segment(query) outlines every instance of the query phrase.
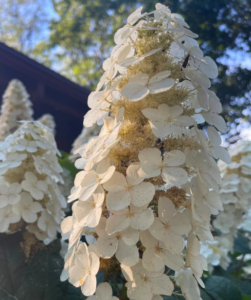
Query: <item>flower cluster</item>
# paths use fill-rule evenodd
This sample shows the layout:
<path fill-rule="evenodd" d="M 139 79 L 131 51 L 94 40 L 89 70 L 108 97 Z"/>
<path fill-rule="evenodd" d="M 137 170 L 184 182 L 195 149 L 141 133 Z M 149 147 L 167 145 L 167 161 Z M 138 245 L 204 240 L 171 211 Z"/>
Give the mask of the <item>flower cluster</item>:
<path fill-rule="evenodd" d="M 155 12 L 142 14 L 142 6 L 129 16 L 126 25 L 117 31 L 114 38 L 116 45 L 110 57 L 103 63 L 104 73 L 95 91 L 91 93 L 88 99 L 90 110 L 84 117 L 84 126 L 103 125 L 99 135 L 78 148 L 79 157 L 75 164 L 81 171 L 77 174 L 68 202 L 77 200 L 73 205 L 73 215 L 66 218 L 62 223 L 61 227 L 64 239 L 69 239 L 68 252 L 65 257 L 65 266 L 61 279 L 66 279 L 69 275 L 69 281 L 74 285 L 81 288 L 84 295 L 89 296 L 94 294 L 96 287 L 96 275 L 99 268 L 108 280 L 121 278 L 121 269 L 125 279 L 128 299 L 137 300 L 160 300 L 164 296 L 176 293 L 173 277 L 163 271 L 167 268 L 177 272 L 177 281 L 185 298 L 189 300 L 200 300 L 200 293 L 198 283 L 203 287 L 202 275 L 207 266 L 204 256 L 200 254 L 201 244 L 213 239 L 210 229 L 210 220 L 211 214 L 217 215 L 223 208 L 219 194 L 221 181 L 220 171 L 214 159 L 220 158 L 227 163 L 230 159 L 228 152 L 220 146 L 221 139 L 216 129 L 224 131 L 227 125 L 219 114 L 222 110 L 221 104 L 215 93 L 209 90 L 211 84 L 209 79 L 215 79 L 218 73 L 216 64 L 210 57 L 204 57 L 195 39 L 197 35 L 189 30 L 189 26 L 180 15 L 174 14 L 165 6 L 157 3 Z M 207 134 L 197 128 L 197 123 L 209 123 Z"/>
<path fill-rule="evenodd" d="M 4 140 L 7 136 L 15 131 L 21 124 L 17 121 L 26 120 L 32 120 L 33 112 L 31 108 L 32 105 L 29 99 L 29 96 L 23 84 L 18 80 L 14 78 L 9 84 L 3 96 L 3 103 L 1 108 L 0 125 L 0 140 Z"/>
<path fill-rule="evenodd" d="M 236 236 L 239 228 L 243 228 L 248 231 L 251 231 L 250 227 L 251 193 L 251 187 L 250 183 L 251 177 L 251 141 L 241 141 L 232 146 L 230 151 L 231 163 L 228 165 L 220 161 L 219 166 L 222 174 L 221 197 L 224 209 L 213 222 L 213 227 L 220 232 L 220 236 L 218 238 L 218 245 L 227 252 L 233 252 L 234 239 Z M 226 255 L 221 252 L 224 257 Z"/>
<path fill-rule="evenodd" d="M 41 116 L 37 121 L 49 128 L 52 132 L 55 137 L 56 131 L 56 124 L 54 118 L 51 114 L 45 114 Z"/>
<path fill-rule="evenodd" d="M 89 139 L 90 139 L 98 135 L 100 131 L 100 126 L 96 124 L 92 125 L 94 126 L 88 127 L 83 127 L 83 129 L 79 136 L 76 138 L 72 146 L 71 153 L 72 153 L 71 157 L 70 157 L 72 161 L 74 161 L 81 156 L 78 153 L 78 148 L 89 141 Z"/>
<path fill-rule="evenodd" d="M 215 241 L 208 241 L 207 244 L 203 245 L 202 243 L 201 248 L 201 254 L 207 259 L 208 265 L 208 269 L 209 273 L 213 272 L 215 266 L 220 266 L 225 270 L 227 269 L 231 261 L 230 257 L 228 255 L 229 251 L 228 250 L 230 244 L 227 238 L 223 237 L 215 237 Z"/>
<path fill-rule="evenodd" d="M 33 121 L 31 122 L 24 122 L 14 134 L 8 136 L 0 145 L 0 153 L 2 161 L 0 164 L 0 232 L 12 232 L 20 228 L 34 234 L 38 240 L 46 242 L 53 240 L 56 236 L 58 227 L 63 217 L 63 213 L 62 208 L 67 206 L 65 199 L 61 194 L 58 187 L 58 183 L 63 181 L 60 173 L 62 170 L 58 162 L 57 157 L 58 152 L 54 138 L 51 132 L 38 122 Z"/>

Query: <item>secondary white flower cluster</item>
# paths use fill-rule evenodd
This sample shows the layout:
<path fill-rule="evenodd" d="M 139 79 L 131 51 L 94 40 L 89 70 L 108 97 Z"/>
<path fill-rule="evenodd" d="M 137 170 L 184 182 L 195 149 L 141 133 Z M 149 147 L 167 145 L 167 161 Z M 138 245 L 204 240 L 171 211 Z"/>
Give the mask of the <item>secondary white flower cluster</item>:
<path fill-rule="evenodd" d="M 225 270 L 227 269 L 231 261 L 230 257 L 228 255 L 229 251 L 228 250 L 230 243 L 228 239 L 224 237 L 215 237 L 215 241 L 208 241 L 207 244 L 203 245 L 202 243 L 201 248 L 201 254 L 207 259 L 208 265 L 208 269 L 209 273 L 212 273 L 215 266 L 220 266 Z"/>
<path fill-rule="evenodd" d="M 234 239 L 237 235 L 238 229 L 242 227 L 246 230 L 251 231 L 250 227 L 249 227 L 251 219 L 249 212 L 251 208 L 251 141 L 241 141 L 233 145 L 230 151 L 231 161 L 229 165 L 221 162 L 219 165 L 222 175 L 221 198 L 223 203 L 224 211 L 219 214 L 213 222 L 213 226 L 220 231 L 220 235 L 218 239 L 220 246 L 228 252 L 233 252 Z"/>
<path fill-rule="evenodd" d="M 210 57 L 204 57 L 195 39 L 197 35 L 190 31 L 188 25 L 180 15 L 174 14 L 165 6 L 157 3 L 155 12 L 141 14 L 142 6 L 127 18 L 127 24 L 115 33 L 115 45 L 110 58 L 103 63 L 104 73 L 95 91 L 91 93 L 88 99 L 90 110 L 84 117 L 84 126 L 103 125 L 99 135 L 80 147 L 76 151 L 81 157 L 74 164 L 81 170 L 76 176 L 69 202 L 79 199 L 73 205 L 73 215 L 63 221 L 61 227 L 64 239 L 69 239 L 69 247 L 65 259 L 65 266 L 62 276 L 62 280 L 69 278 L 70 282 L 81 289 L 84 295 L 89 296 L 94 294 L 96 287 L 96 274 L 100 268 L 108 278 L 120 278 L 121 274 L 116 275 L 117 269 L 121 269 L 126 280 L 127 295 L 130 300 L 161 300 L 164 295 L 171 295 L 174 291 L 173 278 L 163 272 L 166 267 L 177 272 L 177 278 L 184 296 L 188 300 L 201 300 L 198 283 L 204 287 L 201 277 L 207 266 L 206 260 L 200 253 L 201 244 L 213 239 L 210 229 L 211 214 L 217 215 L 222 209 L 220 194 L 221 175 L 214 158 L 229 162 L 230 158 L 228 152 L 220 146 L 221 139 L 215 127 L 223 132 L 227 126 L 219 114 L 222 110 L 221 104 L 215 93 L 209 90 L 210 80 L 217 77 L 218 71 L 215 63 Z M 197 128 L 197 124 L 206 122 L 210 125 L 207 130 L 207 134 Z M 82 243 L 84 235 L 88 245 Z"/>
<path fill-rule="evenodd" d="M 29 96 L 23 84 L 19 80 L 15 79 L 9 82 L 9 84 L 3 96 L 3 103 L 1 108 L 0 125 L 0 140 L 4 140 L 7 136 L 15 131 L 21 124 L 17 121 L 26 120 L 32 120 L 33 111 L 31 108 L 32 104 L 29 99 Z"/>
<path fill-rule="evenodd" d="M 78 148 L 89 141 L 89 139 L 94 138 L 92 137 L 98 136 L 99 132 L 100 132 L 101 126 L 94 124 L 93 126 L 89 127 L 83 127 L 83 129 L 79 136 L 76 138 L 72 146 L 71 152 L 72 154 L 70 158 L 73 162 L 74 161 L 81 156 L 79 154 L 78 152 Z"/>
<path fill-rule="evenodd" d="M 66 200 L 61 194 L 58 187 L 58 183 L 63 181 L 60 173 L 62 170 L 55 155 L 59 154 L 54 138 L 51 132 L 38 122 L 33 121 L 31 122 L 24 122 L 20 128 L 13 134 L 8 136 L 0 145 L 0 152 L 2 160 L 0 163 L 0 232 L 12 232 L 14 224 L 19 222 L 19 226 L 14 227 L 25 229 L 34 234 L 40 240 L 49 242 L 55 238 L 57 233 L 57 229 L 63 217 L 62 207 L 66 207 Z"/>
<path fill-rule="evenodd" d="M 52 132 L 55 137 L 56 131 L 56 124 L 54 118 L 51 114 L 45 114 L 41 116 L 37 121 L 49 128 Z"/>

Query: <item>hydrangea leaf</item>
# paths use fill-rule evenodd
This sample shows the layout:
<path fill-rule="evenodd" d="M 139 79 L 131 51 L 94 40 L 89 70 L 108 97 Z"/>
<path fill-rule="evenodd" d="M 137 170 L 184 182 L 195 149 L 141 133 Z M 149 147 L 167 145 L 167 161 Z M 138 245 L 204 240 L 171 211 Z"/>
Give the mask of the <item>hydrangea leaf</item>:
<path fill-rule="evenodd" d="M 234 243 L 234 252 L 235 252 L 243 254 L 250 254 L 251 251 L 249 245 L 248 240 L 241 234 L 237 234 L 239 235 L 235 238 Z"/>
<path fill-rule="evenodd" d="M 22 233 L 17 233 L 12 235 L 0 234 L 0 300 L 25 300 L 29 299 L 44 300 L 81 300 L 85 299 L 80 290 L 73 287 L 67 282 L 60 282 L 60 275 L 63 268 L 63 260 L 59 254 L 60 248 L 60 241 L 56 240 L 44 249 L 36 253 L 33 258 L 27 260 L 20 245 L 22 241 Z"/>
<path fill-rule="evenodd" d="M 205 289 L 208 295 L 212 296 L 214 298 L 212 299 L 223 300 L 242 300 L 242 296 L 240 291 L 234 283 L 233 283 L 228 279 L 223 277 L 215 276 L 210 276 L 205 282 Z"/>

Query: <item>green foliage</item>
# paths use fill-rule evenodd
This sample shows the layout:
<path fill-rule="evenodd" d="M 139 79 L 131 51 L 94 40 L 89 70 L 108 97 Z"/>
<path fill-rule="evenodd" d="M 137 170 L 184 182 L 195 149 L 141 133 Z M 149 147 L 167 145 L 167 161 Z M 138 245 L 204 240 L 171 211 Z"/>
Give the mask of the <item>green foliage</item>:
<path fill-rule="evenodd" d="M 248 240 L 247 240 L 240 232 L 236 238 L 235 237 L 234 244 L 234 252 L 237 253 L 243 254 L 247 254 L 251 253 L 251 251 Z"/>
<path fill-rule="evenodd" d="M 63 151 L 61 151 L 61 155 L 63 156 L 59 157 L 58 156 L 59 165 L 60 163 L 61 167 L 67 169 L 70 173 L 72 177 L 72 178 L 76 178 L 75 177 L 78 171 L 75 167 L 73 162 L 69 159 L 70 154 Z"/>
<path fill-rule="evenodd" d="M 73 287 L 67 282 L 60 282 L 60 276 L 63 266 L 63 260 L 59 254 L 60 248 L 60 241 L 56 240 L 53 242 L 43 250 L 36 253 L 35 256 L 27 261 L 20 246 L 22 239 L 22 233 L 17 233 L 12 235 L 0 234 L 0 300 L 10 300 L 14 299 L 23 300 L 81 300 L 85 299 L 80 290 Z"/>
<path fill-rule="evenodd" d="M 240 291 L 229 279 L 222 277 L 216 276 L 212 276 L 208 278 L 207 278 L 205 282 L 205 286 L 206 292 L 212 299 L 223 300 L 242 300 L 242 296 Z"/>
<path fill-rule="evenodd" d="M 241 292 L 244 295 L 251 295 L 251 278 L 237 278 L 236 275 L 236 269 L 238 274 L 239 273 L 237 269 L 239 267 L 232 262 L 229 268 L 230 269 L 226 271 L 219 267 L 214 268 L 214 270 L 213 275 L 214 275 L 226 278 L 232 282 Z M 233 269 L 234 271 L 230 273 L 230 272 L 228 271 Z"/>

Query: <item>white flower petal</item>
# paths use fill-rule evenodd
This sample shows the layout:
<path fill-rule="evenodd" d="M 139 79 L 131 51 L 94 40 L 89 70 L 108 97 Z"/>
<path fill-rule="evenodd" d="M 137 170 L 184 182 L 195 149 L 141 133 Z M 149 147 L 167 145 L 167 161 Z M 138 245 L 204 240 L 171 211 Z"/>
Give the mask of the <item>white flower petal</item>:
<path fill-rule="evenodd" d="M 151 199 L 152 200 L 155 193 L 155 189 L 154 185 L 148 182 L 143 182 L 138 185 L 133 186 L 130 191 L 131 197 L 131 202 L 134 206 L 139 207 L 143 206 L 150 203 Z"/>
<path fill-rule="evenodd" d="M 121 95 L 124 97 L 129 98 L 129 100 L 135 102 L 140 100 L 144 98 L 149 94 L 149 90 L 147 87 L 136 82 L 129 82 L 123 87 L 121 91 Z"/>
<path fill-rule="evenodd" d="M 95 275 L 88 275 L 84 281 L 83 285 L 81 286 L 81 290 L 83 294 L 83 295 L 88 296 L 90 296 L 94 294 L 96 289 L 97 282 L 96 277 Z"/>
<path fill-rule="evenodd" d="M 116 238 L 107 236 L 102 236 L 104 237 L 99 237 L 97 241 L 97 248 L 98 252 L 102 255 L 103 258 L 110 258 L 114 255 L 117 250 L 118 246 L 118 241 Z"/>
<path fill-rule="evenodd" d="M 163 80 L 149 85 L 149 91 L 151 94 L 155 94 L 164 92 L 172 88 L 175 82 L 174 79 L 170 78 L 167 78 Z"/>
<path fill-rule="evenodd" d="M 188 175 L 186 171 L 182 168 L 169 167 L 167 168 L 163 168 L 162 177 L 165 182 L 170 185 L 178 185 L 178 186 L 182 185 L 186 183 L 188 179 Z"/>
<path fill-rule="evenodd" d="M 139 259 L 139 254 L 137 246 L 129 246 L 124 243 L 125 242 L 119 241 L 118 245 L 118 249 L 116 253 L 116 257 L 120 263 L 128 266 L 132 266 L 138 263 Z"/>

